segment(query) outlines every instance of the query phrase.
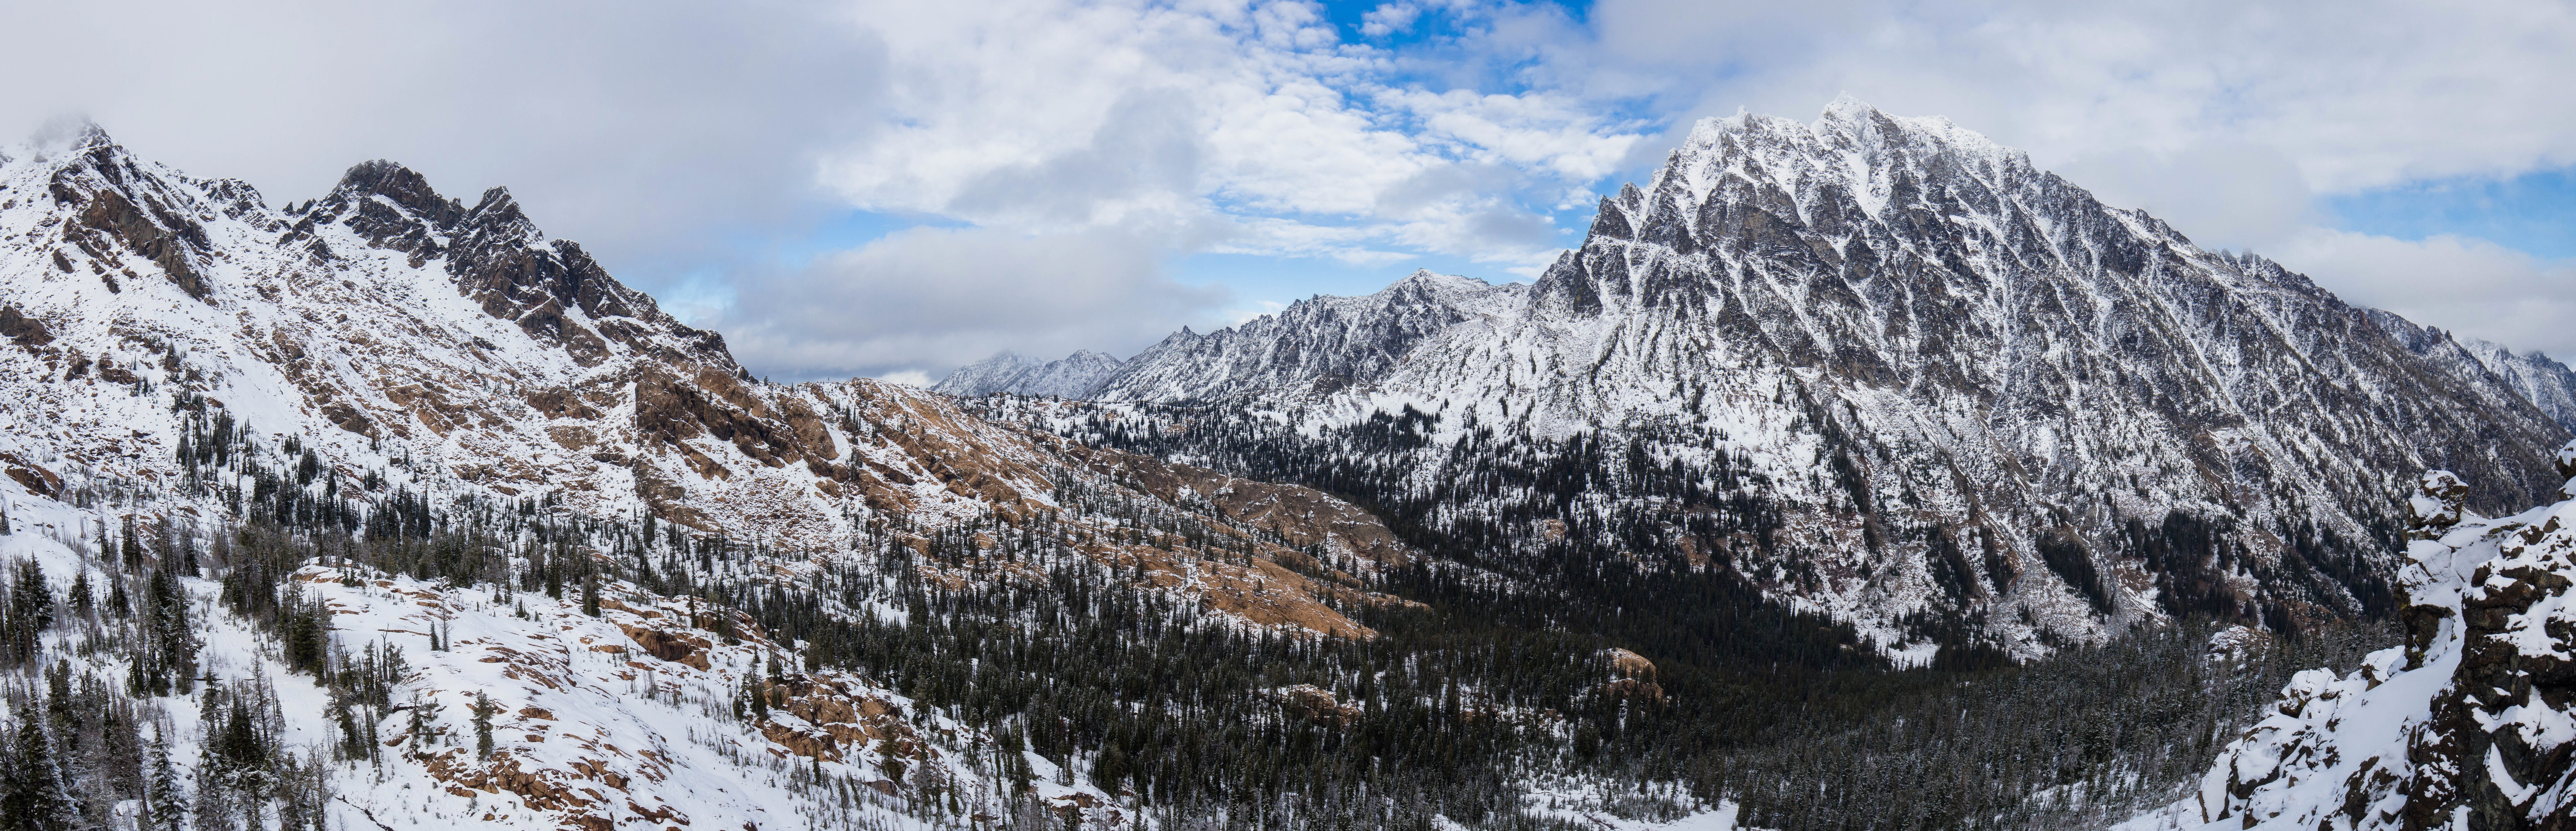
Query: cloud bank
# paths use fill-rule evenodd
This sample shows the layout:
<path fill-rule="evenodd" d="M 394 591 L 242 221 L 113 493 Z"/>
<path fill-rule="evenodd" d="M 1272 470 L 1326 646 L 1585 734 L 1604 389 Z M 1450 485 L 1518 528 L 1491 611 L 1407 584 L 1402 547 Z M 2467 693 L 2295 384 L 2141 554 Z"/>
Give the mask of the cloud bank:
<path fill-rule="evenodd" d="M 1900 115 L 1938 114 L 2015 146 L 2117 205 L 2147 208 L 2206 245 L 2267 253 L 2350 298 L 2518 347 L 2576 353 L 2576 334 L 2548 326 L 2569 268 L 2469 238 L 2393 239 L 2335 229 L 2318 200 L 2445 178 L 2500 178 L 2576 164 L 2576 9 L 2548 0 L 2433 7 L 2393 2 L 2098 4 L 1608 0 L 1587 4 L 1411 0 L 1348 8 L 1256 0 L 672 3 L 226 4 L 123 2 L 12 5 L 7 18 L 37 36 L 0 53 L 0 128 L 22 132 L 60 111 L 85 111 L 139 151 L 201 175 L 245 177 L 280 200 L 316 196 L 350 163 L 379 156 L 410 163 L 453 194 L 508 184 L 550 232 L 582 240 L 622 275 L 727 332 L 748 365 L 777 377 L 934 376 L 1003 347 L 1048 356 L 1083 348 L 1131 351 L 1183 323 L 1208 325 L 1273 301 L 1174 270 L 1189 255 L 1228 254 L 1384 268 L 1391 280 L 1425 257 L 1470 264 L 1491 280 L 1530 273 L 1579 233 L 1594 195 L 1648 174 L 1694 119 L 1746 109 L 1801 117 L 1845 91 Z"/>

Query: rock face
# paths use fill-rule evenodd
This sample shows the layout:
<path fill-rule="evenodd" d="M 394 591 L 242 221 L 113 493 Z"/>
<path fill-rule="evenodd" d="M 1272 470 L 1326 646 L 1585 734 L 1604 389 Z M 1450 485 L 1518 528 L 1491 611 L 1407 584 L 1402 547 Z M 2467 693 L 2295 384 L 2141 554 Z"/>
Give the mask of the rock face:
<path fill-rule="evenodd" d="M 2576 371 L 2540 352 L 2515 353 L 2499 344 L 2473 338 L 2461 338 L 2441 330 L 2416 325 L 2393 313 L 2371 309 L 2372 320 L 2410 350 L 2428 359 L 2449 365 L 2455 374 L 2468 375 L 2483 367 L 2563 426 L 2576 430 Z"/>
<path fill-rule="evenodd" d="M 1201 336 L 1185 328 L 1135 358 L 1096 388 L 1091 397 L 1113 401 L 1193 402 L 1223 400 L 1269 404 L 1318 400 L 1357 384 L 1383 383 L 1407 364 L 1405 358 L 1428 339 L 1447 335 L 1459 325 L 1498 319 L 1519 310 L 1529 287 L 1518 284 L 1493 286 L 1477 280 L 1420 270 L 1377 294 L 1356 298 L 1318 296 L 1238 326 Z"/>
<path fill-rule="evenodd" d="M 2272 714 L 2224 751 L 2194 797 L 2122 828 L 2373 829 L 2562 829 L 2576 822 L 2576 794 L 2569 791 L 2576 764 L 2576 618 L 2568 591 L 2576 579 L 2576 501 L 2563 501 L 2501 518 L 2484 518 L 2462 507 L 2467 488 L 2456 476 L 2439 471 L 2427 474 L 2409 501 L 2410 541 L 2401 578 L 2406 644 L 2374 654 L 2348 677 L 2317 669 L 2296 675 Z M 2563 472 L 2576 477 L 2576 444 L 2560 452 Z"/>
<path fill-rule="evenodd" d="M 1102 381 L 1116 372 L 1124 363 L 1105 353 L 1083 350 L 1057 361 L 1041 362 L 1006 351 L 956 370 L 932 388 L 935 392 L 970 397 L 1004 393 L 1034 397 L 1085 398 Z"/>
<path fill-rule="evenodd" d="M 1319 298 L 1215 334 L 1178 333 L 1138 356 L 1094 393 L 1100 401 L 1222 405 L 1302 424 L 1352 424 L 1408 406 L 1441 418 L 1419 464 L 1435 471 L 1457 438 L 1476 429 L 1636 443 L 1652 464 L 1737 453 L 1777 487 L 1764 495 L 1786 506 L 1782 569 L 1812 567 L 1826 577 L 1772 590 L 1898 643 L 1907 614 L 1950 614 L 2029 655 L 2037 632 L 2090 639 L 2109 625 L 2185 612 L 2260 613 L 2280 621 L 2359 613 L 2385 600 L 2386 546 L 2398 523 L 2383 497 L 2428 467 L 2455 470 L 2482 509 L 2530 502 L 2556 483 L 2538 449 L 2567 440 L 2569 428 L 2533 402 L 2557 399 L 2454 344 L 2426 352 L 2306 279 L 2262 258 L 2205 251 L 2153 216 L 2108 206 L 2014 151 L 1938 118 L 1898 118 L 1845 98 L 1812 123 L 1748 115 L 1702 121 L 1650 181 L 1603 200 L 1586 240 L 1527 286 L 1418 273 L 1369 298 Z"/>

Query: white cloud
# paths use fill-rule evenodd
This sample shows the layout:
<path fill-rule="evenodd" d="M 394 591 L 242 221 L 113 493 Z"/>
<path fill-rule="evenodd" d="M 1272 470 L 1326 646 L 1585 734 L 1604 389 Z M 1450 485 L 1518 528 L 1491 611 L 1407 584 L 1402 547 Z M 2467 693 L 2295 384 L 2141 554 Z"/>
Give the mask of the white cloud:
<path fill-rule="evenodd" d="M 1391 34 L 1410 31 L 1421 12 L 1421 8 L 1410 3 L 1388 3 L 1379 6 L 1364 14 L 1361 32 L 1368 37 L 1384 37 Z"/>
<path fill-rule="evenodd" d="M 917 370 L 904 370 L 884 374 L 876 377 L 880 380 L 892 383 L 926 388 L 937 382 L 925 372 Z"/>
<path fill-rule="evenodd" d="M 1606 0 L 1592 10 L 1593 36 L 1550 44 L 1551 70 L 1564 86 L 1659 96 L 1677 110 L 1720 115 L 1745 105 L 1758 112 L 1799 114 L 1844 91 L 1899 114 L 1937 114 L 2021 148 L 2049 167 L 2125 153 L 2172 160 L 2210 151 L 2276 154 L 2294 167 L 2307 191 L 2344 192 L 2425 177 L 2504 174 L 2576 162 L 2576 89 L 2557 80 L 2576 73 L 2576 7 L 2548 0 L 2517 0 L 2472 4 L 2419 4 L 2393 1 L 2265 3 L 2200 0 L 2159 4 L 2077 4 L 2016 0 L 1930 6 L 1864 0 L 1797 5 Z"/>
<path fill-rule="evenodd" d="M 2481 240 L 2441 235 L 2420 241 L 2318 229 L 2297 236 L 2271 258 L 2308 275 L 2349 302 L 2390 310 L 2418 323 L 2456 331 L 2524 350 L 2540 350 L 2563 359 L 2576 357 L 2576 331 L 2566 324 L 2576 318 L 2576 263 L 2546 261 Z"/>
<path fill-rule="evenodd" d="M 2267 248 L 2311 229 L 2313 195 L 2293 160 L 2273 148 L 2254 144 L 2210 142 L 2171 152 L 2156 152 L 2133 146 L 2080 155 L 2054 166 L 2054 171 L 2086 188 L 2108 204 L 2143 209 L 2181 230 L 2200 246 L 2213 249 Z"/>
<path fill-rule="evenodd" d="M 704 323 L 724 332 L 737 355 L 758 371 L 796 380 L 869 376 L 893 379 L 906 372 L 937 374 L 1008 347 L 1030 355 L 1056 357 L 1086 348 L 1130 354 L 1166 334 L 1179 323 L 1210 320 L 1227 298 L 1225 290 L 1182 285 L 1166 277 L 1161 266 L 1171 253 L 1158 241 L 1107 230 L 1026 235 L 1003 230 L 914 228 L 817 261 L 806 268 L 741 277 L 731 306 Z"/>
<path fill-rule="evenodd" d="M 873 209 L 937 214 L 995 227 L 1193 229 L 1217 235 L 1190 241 L 1205 251 L 1342 256 L 1390 244 L 1508 260 L 1540 258 L 1556 241 L 1491 219 L 1534 177 L 1562 186 L 1587 183 L 1614 169 L 1637 139 L 1635 123 L 1605 117 L 1582 100 L 1546 91 L 1513 95 L 1422 91 L 1393 81 L 1399 67 L 1388 52 L 1347 43 L 1311 6 L 1300 3 L 1149 5 L 1018 2 L 998 6 L 924 4 L 870 20 L 887 29 L 894 75 L 887 132 L 831 158 L 826 178 L 854 203 Z M 1419 185 L 1430 179 L 1460 180 L 1463 185 L 1424 198 Z M 1372 12 L 1392 27 L 1396 11 Z"/>

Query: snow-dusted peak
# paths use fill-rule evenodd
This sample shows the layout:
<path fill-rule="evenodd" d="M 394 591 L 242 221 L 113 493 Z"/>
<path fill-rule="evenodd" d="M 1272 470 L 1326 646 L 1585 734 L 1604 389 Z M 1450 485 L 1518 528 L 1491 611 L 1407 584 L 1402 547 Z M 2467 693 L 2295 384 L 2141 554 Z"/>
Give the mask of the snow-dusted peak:
<path fill-rule="evenodd" d="M 1526 310 L 1529 284 L 1494 284 L 1472 278 L 1419 269 L 1376 293 L 1351 297 L 1320 295 L 1296 302 L 1279 312 L 1203 335 L 1184 328 L 1125 364 L 1091 393 L 1101 400 L 1183 400 L 1231 392 L 1249 377 L 1265 378 L 1254 386 L 1280 394 L 1283 402 L 1375 381 L 1424 338 L 1469 321 L 1496 321 L 1518 317 Z"/>
<path fill-rule="evenodd" d="M 1006 390 L 1013 379 L 1041 364 L 1010 350 L 1003 350 L 991 356 L 957 368 L 931 388 L 935 391 L 954 395 L 977 396 Z"/>
<path fill-rule="evenodd" d="M 1911 176 L 1918 186 L 1958 176 L 1973 176 L 1992 186 L 2010 178 L 2035 174 L 2025 152 L 2000 145 L 1980 133 L 1958 127 L 1945 117 L 1902 117 L 1889 114 L 1846 94 L 1832 101 L 1814 122 L 1747 113 L 1701 120 L 1644 189 L 1645 201 L 1617 200 L 1636 219 L 1662 214 L 1689 217 L 1734 179 L 1776 196 L 1768 198 L 1803 218 L 1814 201 L 1835 198 L 1827 189 L 1850 195 L 1872 218 L 1883 208 L 1897 179 Z"/>
<path fill-rule="evenodd" d="M 1791 504 L 1812 536 L 1783 559 L 1862 579 L 1777 590 L 1895 644 L 1912 637 L 1893 621 L 1927 613 L 1998 621 L 1983 634 L 2024 655 L 2040 651 L 2034 629 L 2077 640 L 2143 619 L 2237 609 L 2189 565 L 2141 565 L 2125 521 L 2210 518 L 2268 561 L 2283 549 L 2264 527 L 2316 527 L 2315 547 L 2351 562 L 2384 566 L 2390 555 L 2369 545 L 2393 478 L 2442 464 L 2497 502 L 2532 496 L 2549 464 L 2533 451 L 2565 441 L 2567 431 L 2474 356 L 2429 361 L 2302 276 L 2262 259 L 2209 253 L 2146 214 L 2111 208 L 2012 150 L 1942 119 L 1898 117 L 1844 98 L 1813 122 L 1749 114 L 1701 122 L 1650 182 L 1603 197 L 1589 237 L 1531 284 L 1484 287 L 1416 275 L 1367 297 L 1319 298 L 1205 337 L 1176 336 L 1140 355 L 1101 391 L 1103 400 L 1227 403 L 1306 424 L 1362 419 L 1409 405 L 1555 439 L 1608 430 L 1650 444 L 1675 425 L 1723 436 L 1783 486 L 1764 496 Z M 2358 615 L 2387 601 L 2371 572 L 2353 569 L 2350 582 L 2254 585 L 2258 601 Z M 1915 541 L 1871 548 L 1870 506 L 1901 506 L 1907 521 L 1979 538 L 1992 560 L 1943 562 Z M 2108 578 L 2131 567 L 2171 569 L 2152 587 Z M 1848 443 L 1856 461 L 1836 470 L 1822 447 Z M 1855 486 L 1786 493 L 1838 478 Z"/>
<path fill-rule="evenodd" d="M 31 156 L 39 160 L 67 155 L 75 155 L 103 147 L 116 147 L 115 142 L 101 126 L 85 117 L 52 119 L 32 133 L 24 143 L 11 148 L 0 148 L 0 159 Z"/>
<path fill-rule="evenodd" d="M 1096 351 L 1082 349 L 1063 359 L 1043 362 L 1007 350 L 957 369 L 932 388 L 935 392 L 970 397 L 999 393 L 1066 398 L 1084 398 L 1103 380 L 1116 372 L 1124 364 L 1119 358 Z"/>
<path fill-rule="evenodd" d="M 1828 122 L 1865 123 L 1884 114 L 1878 109 L 1846 91 L 1838 95 L 1823 108 L 1818 124 Z"/>

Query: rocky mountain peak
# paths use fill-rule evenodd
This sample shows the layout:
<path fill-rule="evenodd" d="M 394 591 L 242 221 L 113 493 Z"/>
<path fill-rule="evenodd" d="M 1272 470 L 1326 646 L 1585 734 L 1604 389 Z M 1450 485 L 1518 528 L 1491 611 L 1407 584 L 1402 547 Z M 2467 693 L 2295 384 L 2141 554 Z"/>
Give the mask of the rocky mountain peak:
<path fill-rule="evenodd" d="M 1700 122 L 1651 179 L 1603 198 L 1586 241 L 1560 256 L 1534 284 L 1436 290 L 1417 273 L 1372 296 L 1316 299 L 1200 338 L 1174 337 L 1138 356 L 1099 390 L 1101 399 L 1179 404 L 1220 401 L 1326 423 L 1362 420 L 1407 403 L 1437 402 L 1457 424 L 1510 423 L 1539 439 L 1635 441 L 1646 458 L 1699 458 L 1714 441 L 1752 458 L 1809 542 L 1771 546 L 1784 571 L 1811 567 L 1863 577 L 1770 589 L 1844 614 L 1888 644 L 1913 639 L 1883 615 L 1956 614 L 1986 619 L 2010 650 L 2037 652 L 2037 631 L 2082 638 L 2123 621 L 2271 606 L 2270 617 L 2357 615 L 2387 605 L 2388 556 L 2373 542 L 2393 521 L 2383 494 L 2424 467 L 2448 467 L 2497 505 L 2530 499 L 2557 483 L 2533 449 L 2564 442 L 2568 430 L 2476 355 L 2423 355 L 2306 278 L 2259 257 L 2204 251 L 2151 215 L 2106 205 L 2015 151 L 1940 118 L 1898 117 L 1845 98 L 1812 122 L 1748 114 Z M 2255 559 L 2245 569 L 2345 577 L 2238 581 L 2202 571 L 2233 553 L 2169 561 L 2127 526 L 2225 527 Z M 1939 540 L 1975 540 L 1987 555 L 1952 557 L 1954 542 L 1885 542 L 1885 517 L 1901 515 Z M 1454 460 L 1427 457 L 1409 463 L 1427 471 Z M 2305 540 L 2283 552 L 2283 527 Z"/>
<path fill-rule="evenodd" d="M 374 160 L 350 167 L 327 198 L 334 203 L 351 204 L 373 198 L 384 198 L 398 208 L 429 220 L 441 229 L 450 228 L 462 213 L 461 206 L 438 195 L 423 175 L 399 164 L 385 160 Z"/>

